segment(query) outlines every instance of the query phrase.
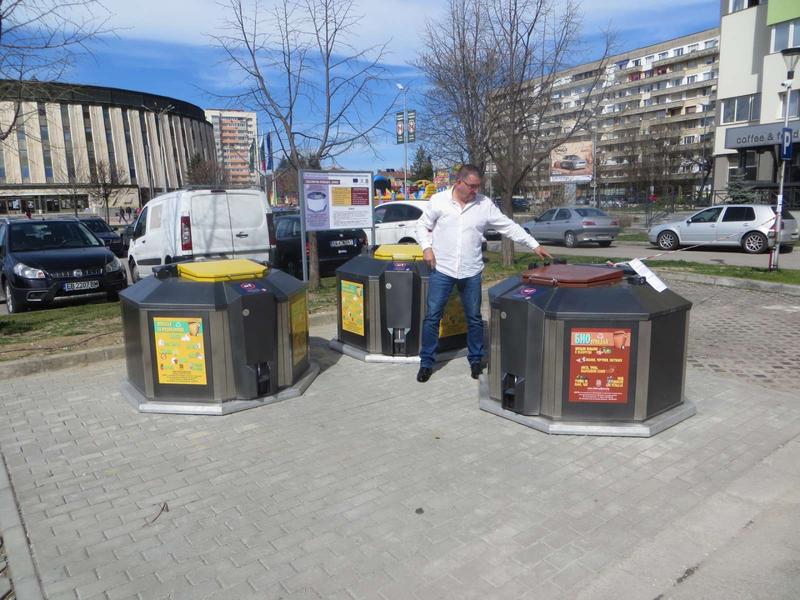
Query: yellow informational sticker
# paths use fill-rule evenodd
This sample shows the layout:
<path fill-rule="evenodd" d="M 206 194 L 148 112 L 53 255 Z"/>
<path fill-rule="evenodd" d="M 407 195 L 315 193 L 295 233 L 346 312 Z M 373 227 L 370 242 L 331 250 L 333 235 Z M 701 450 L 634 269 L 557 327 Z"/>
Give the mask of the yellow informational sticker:
<path fill-rule="evenodd" d="M 448 337 L 467 333 L 467 324 L 462 304 L 458 292 L 454 291 L 451 295 L 445 307 L 440 325 L 439 332 L 439 337 Z"/>
<path fill-rule="evenodd" d="M 341 286 L 340 290 L 341 298 L 341 313 L 342 329 L 356 334 L 361 336 L 365 335 L 364 312 L 364 303 L 363 284 L 344 280 L 341 280 Z"/>
<path fill-rule="evenodd" d="M 334 206 L 352 206 L 351 193 L 351 188 L 347 187 L 332 187 L 332 198 Z"/>
<path fill-rule="evenodd" d="M 206 362 L 204 347 L 204 329 L 203 320 L 199 317 L 194 318 L 172 317 L 154 317 L 153 322 L 156 363 L 158 374 L 158 383 L 163 384 L 194 385 L 207 385 Z"/>
<path fill-rule="evenodd" d="M 292 358 L 294 367 L 300 363 L 306 355 L 308 346 L 308 319 L 306 294 L 304 292 L 290 303 L 290 313 L 292 344 Z"/>

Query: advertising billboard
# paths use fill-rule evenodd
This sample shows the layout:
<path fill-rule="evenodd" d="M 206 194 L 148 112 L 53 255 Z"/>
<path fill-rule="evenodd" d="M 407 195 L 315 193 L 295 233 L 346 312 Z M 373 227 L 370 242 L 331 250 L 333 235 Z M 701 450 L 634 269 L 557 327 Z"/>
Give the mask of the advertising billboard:
<path fill-rule="evenodd" d="M 372 174 L 368 172 L 336 172 L 302 171 L 302 188 L 305 231 L 316 231 L 355 228 L 372 228 L 372 208 L 370 199 L 372 194 Z"/>
<path fill-rule="evenodd" d="M 567 142 L 553 149 L 550 158 L 550 182 L 590 182 L 592 178 L 592 167 L 593 145 L 591 141 L 581 141 L 579 142 Z"/>

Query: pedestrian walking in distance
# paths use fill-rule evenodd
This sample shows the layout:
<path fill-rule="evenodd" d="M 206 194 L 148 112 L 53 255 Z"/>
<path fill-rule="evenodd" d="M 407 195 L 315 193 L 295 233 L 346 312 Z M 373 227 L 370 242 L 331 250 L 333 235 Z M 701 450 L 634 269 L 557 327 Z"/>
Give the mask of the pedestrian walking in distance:
<path fill-rule="evenodd" d="M 446 305 L 454 287 L 458 289 L 468 326 L 467 337 L 468 358 L 472 378 L 477 379 L 481 373 L 484 351 L 481 309 L 481 275 L 483 268 L 482 251 L 483 233 L 490 227 L 517 243 L 524 244 L 542 258 L 552 258 L 535 239 L 500 211 L 489 198 L 480 193 L 482 178 L 480 170 L 474 165 L 466 164 L 459 169 L 454 186 L 432 196 L 417 224 L 417 238 L 423 251 L 423 258 L 431 268 L 427 300 L 427 313 L 423 323 L 420 356 L 420 366 L 416 381 L 427 382 L 431 376 L 438 343 L 440 322 Z"/>

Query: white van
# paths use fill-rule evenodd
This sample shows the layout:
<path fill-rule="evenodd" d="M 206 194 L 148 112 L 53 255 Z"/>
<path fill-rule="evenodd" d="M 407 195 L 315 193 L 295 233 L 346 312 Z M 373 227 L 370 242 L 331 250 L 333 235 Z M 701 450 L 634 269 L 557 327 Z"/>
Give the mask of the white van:
<path fill-rule="evenodd" d="M 153 267 L 165 264 L 201 259 L 240 257 L 272 262 L 275 246 L 273 215 L 264 192 L 258 190 L 238 189 L 181 190 L 155 197 L 145 205 L 135 224 L 128 253 L 131 276 L 134 282 L 152 273 Z"/>

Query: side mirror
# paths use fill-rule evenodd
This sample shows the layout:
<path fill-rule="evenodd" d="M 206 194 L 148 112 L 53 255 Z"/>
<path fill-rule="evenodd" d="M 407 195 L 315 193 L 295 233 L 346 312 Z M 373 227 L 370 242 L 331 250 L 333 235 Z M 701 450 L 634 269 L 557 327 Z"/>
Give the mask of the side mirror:
<path fill-rule="evenodd" d="M 692 219 L 690 218 L 686 220 L 686 224 L 689 225 L 691 225 L 692 221 Z"/>

